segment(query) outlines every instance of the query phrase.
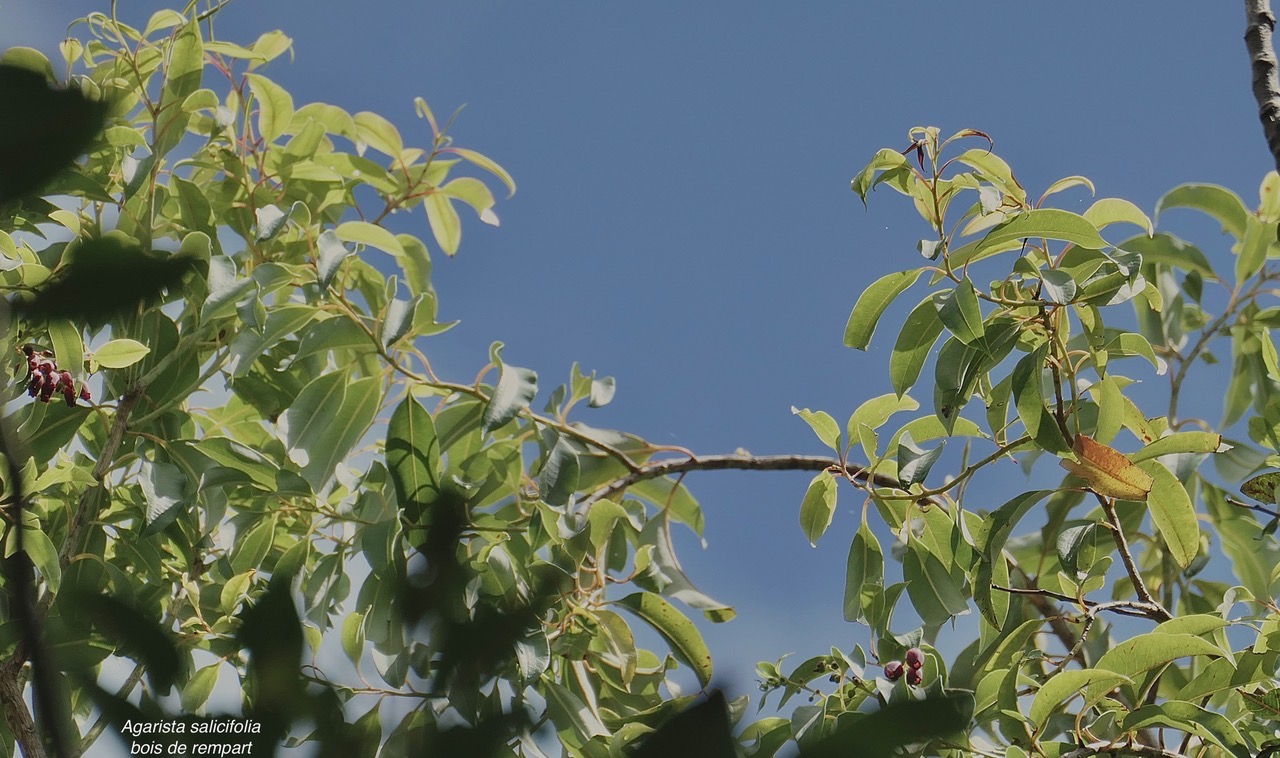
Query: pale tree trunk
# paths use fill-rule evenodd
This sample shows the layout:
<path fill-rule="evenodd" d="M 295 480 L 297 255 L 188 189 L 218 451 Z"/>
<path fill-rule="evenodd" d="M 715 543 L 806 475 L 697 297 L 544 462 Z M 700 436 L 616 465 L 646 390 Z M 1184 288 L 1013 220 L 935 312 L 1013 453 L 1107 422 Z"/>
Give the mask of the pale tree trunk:
<path fill-rule="evenodd" d="M 1273 44 L 1273 35 L 1276 19 L 1270 8 L 1270 0 L 1245 0 L 1246 19 L 1247 23 L 1244 38 L 1250 59 L 1252 72 L 1252 89 L 1259 108 L 1259 115 L 1268 147 L 1280 172 L 1280 79 L 1277 75 L 1277 59 Z"/>

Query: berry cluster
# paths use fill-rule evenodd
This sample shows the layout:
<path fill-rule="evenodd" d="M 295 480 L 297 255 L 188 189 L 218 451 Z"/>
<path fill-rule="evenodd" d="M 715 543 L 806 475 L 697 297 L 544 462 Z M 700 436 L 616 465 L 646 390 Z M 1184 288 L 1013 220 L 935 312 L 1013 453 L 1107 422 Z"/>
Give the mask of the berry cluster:
<path fill-rule="evenodd" d="M 896 681 L 905 674 L 907 683 L 914 686 L 918 686 L 923 683 L 922 669 L 925 658 L 923 652 L 918 648 L 912 647 L 905 654 L 905 664 L 901 661 L 890 661 L 884 665 L 884 675 L 890 681 Z"/>
<path fill-rule="evenodd" d="M 45 403 L 50 402 L 55 392 L 61 393 L 69 408 L 76 405 L 77 395 L 74 379 L 69 371 L 59 369 L 50 350 L 37 351 L 34 345 L 28 344 L 22 347 L 22 351 L 26 357 L 29 372 L 27 378 L 27 392 L 30 397 L 36 398 Z M 91 398 L 88 387 L 82 385 L 78 394 L 79 399 L 89 402 Z"/>

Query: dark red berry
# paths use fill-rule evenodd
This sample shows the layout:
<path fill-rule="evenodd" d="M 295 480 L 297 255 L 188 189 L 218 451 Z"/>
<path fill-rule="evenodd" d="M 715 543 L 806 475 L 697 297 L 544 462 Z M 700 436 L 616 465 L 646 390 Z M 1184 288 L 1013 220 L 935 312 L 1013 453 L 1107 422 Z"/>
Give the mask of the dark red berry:
<path fill-rule="evenodd" d="M 921 671 L 918 669 L 910 668 L 906 670 L 906 680 L 909 685 L 918 686 L 921 684 L 923 679 Z"/>
<path fill-rule="evenodd" d="M 896 681 L 903 676 L 904 670 L 903 664 L 899 661 L 891 661 L 884 665 L 884 676 L 890 681 Z"/>
<path fill-rule="evenodd" d="M 86 402 L 91 402 L 91 397 L 90 392 L 86 384 L 80 388 L 79 397 L 80 399 Z"/>
<path fill-rule="evenodd" d="M 922 651 L 918 648 L 913 647 L 906 652 L 905 659 L 905 663 L 909 668 L 919 670 L 924 665 L 925 657 Z"/>
<path fill-rule="evenodd" d="M 62 391 L 64 399 L 69 407 L 75 407 L 76 403 L 76 394 L 72 385 L 68 384 Z"/>
<path fill-rule="evenodd" d="M 43 374 L 37 372 L 33 374 L 28 386 L 28 395 L 33 398 L 37 396 L 41 390 L 45 382 L 45 378 Z"/>
<path fill-rule="evenodd" d="M 59 377 L 59 386 L 65 390 L 74 392 L 74 380 L 70 372 L 65 370 L 60 372 Z"/>

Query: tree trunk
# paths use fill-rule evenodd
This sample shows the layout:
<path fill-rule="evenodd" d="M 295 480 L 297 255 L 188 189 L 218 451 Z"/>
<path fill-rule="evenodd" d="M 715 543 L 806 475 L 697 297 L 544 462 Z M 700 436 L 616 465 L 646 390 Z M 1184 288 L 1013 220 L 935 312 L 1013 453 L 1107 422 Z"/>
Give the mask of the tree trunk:
<path fill-rule="evenodd" d="M 3 715 L 9 731 L 13 734 L 22 753 L 25 758 L 46 758 L 46 752 L 30 710 L 23 696 L 25 684 L 21 666 L 4 665 L 0 667 L 0 711 Z"/>
<path fill-rule="evenodd" d="M 1277 75 L 1277 60 L 1272 40 L 1276 19 L 1270 8 L 1270 0 L 1245 0 L 1247 26 L 1244 38 L 1250 59 L 1252 72 L 1252 89 L 1259 108 L 1259 116 L 1262 123 L 1265 138 L 1278 170 L 1280 170 L 1280 79 Z"/>

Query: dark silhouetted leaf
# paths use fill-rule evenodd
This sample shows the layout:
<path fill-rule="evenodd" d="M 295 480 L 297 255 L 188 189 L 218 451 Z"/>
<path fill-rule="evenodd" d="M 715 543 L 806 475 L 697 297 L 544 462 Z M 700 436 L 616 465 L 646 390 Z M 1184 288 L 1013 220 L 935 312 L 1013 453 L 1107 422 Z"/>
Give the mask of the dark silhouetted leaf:
<path fill-rule="evenodd" d="M 697 756 L 701 758 L 733 758 L 737 755 L 724 694 L 718 689 L 712 691 L 705 700 L 676 715 L 660 727 L 644 741 L 638 750 L 632 754 L 632 758 L 676 758 L 680 756 Z"/>
<path fill-rule="evenodd" d="M 249 652 L 249 682 L 254 715 L 279 723 L 285 723 L 301 703 L 302 689 L 300 670 L 304 641 L 303 632 L 290 589 L 292 577 L 278 575 L 273 577 L 266 592 L 252 605 L 241 612 L 242 624 L 238 632 L 238 640 Z"/>
<path fill-rule="evenodd" d="M 974 706 L 973 695 L 966 693 L 955 693 L 923 700 L 892 703 L 847 725 L 838 726 L 834 733 L 812 747 L 801 751 L 802 758 L 878 758 L 895 755 L 894 751 L 909 745 L 927 742 L 931 739 L 956 733 L 968 727 L 971 720 Z"/>
<path fill-rule="evenodd" d="M 101 130 L 106 112 L 106 104 L 90 100 L 78 90 L 53 90 L 44 76 L 31 70 L 10 65 L 0 65 L 0 103 L 4 104 L 6 115 L 0 122 L 0 204 L 18 198 L 38 190 L 81 154 Z"/>
<path fill-rule="evenodd" d="M 153 688 L 162 693 L 168 692 L 173 685 L 182 667 L 182 661 L 171 635 L 159 626 L 156 620 L 128 604 L 112 596 L 80 593 L 75 602 L 86 612 L 101 633 L 118 644 L 123 652 L 143 665 Z"/>
<path fill-rule="evenodd" d="M 103 320 L 122 310 L 133 307 L 158 295 L 163 289 L 175 286 L 194 267 L 195 259 L 181 256 L 156 257 L 118 239 L 109 237 L 88 241 L 76 248 L 70 265 L 64 268 L 56 278 L 38 290 L 33 300 L 14 302 L 15 309 L 33 316 L 79 320 Z"/>

